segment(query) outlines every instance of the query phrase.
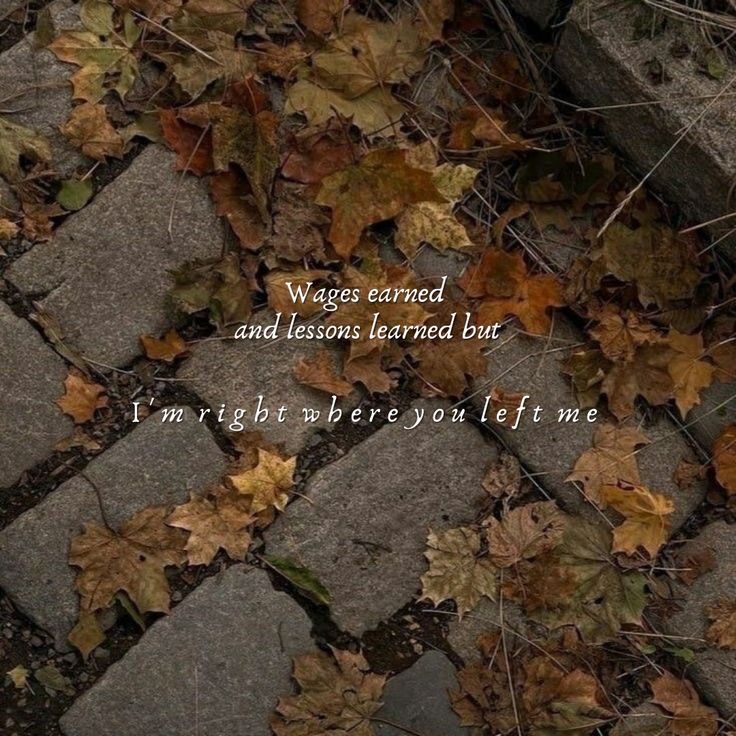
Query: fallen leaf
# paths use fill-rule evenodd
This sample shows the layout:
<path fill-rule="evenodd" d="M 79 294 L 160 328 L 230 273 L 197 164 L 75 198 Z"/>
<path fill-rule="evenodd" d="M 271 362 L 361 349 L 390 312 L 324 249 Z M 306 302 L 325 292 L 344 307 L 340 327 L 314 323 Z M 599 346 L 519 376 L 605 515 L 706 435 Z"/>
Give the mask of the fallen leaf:
<path fill-rule="evenodd" d="M 334 370 L 332 357 L 327 350 L 319 350 L 311 359 L 305 358 L 300 358 L 294 368 L 294 376 L 299 383 L 335 396 L 348 396 L 354 389 L 353 385 L 336 374 Z"/>
<path fill-rule="evenodd" d="M 484 523 L 490 561 L 498 568 L 508 568 L 524 560 L 529 560 L 553 549 L 560 543 L 565 529 L 565 517 L 556 507 L 554 502 L 539 502 L 518 507 L 508 512 L 500 521 L 491 516 Z"/>
<path fill-rule="evenodd" d="M 299 694 L 280 697 L 270 721 L 270 726 L 276 736 L 300 736 L 324 734 L 360 736 L 374 736 L 370 720 L 382 704 L 380 700 L 387 677 L 371 673 L 368 664 L 362 654 L 331 648 L 332 656 L 320 651 L 303 654 L 294 659 L 293 677 L 299 687 Z"/>
<path fill-rule="evenodd" d="M 51 162 L 52 152 L 48 140 L 28 128 L 4 119 L 0 116 L 0 175 L 12 183 L 21 179 L 22 173 L 21 163 L 25 158 L 35 162 Z"/>
<path fill-rule="evenodd" d="M 104 387 L 88 379 L 77 369 L 71 368 L 64 382 L 65 388 L 65 395 L 56 401 L 57 404 L 65 414 L 71 416 L 76 424 L 82 424 L 91 420 L 96 410 L 108 406 L 108 400 Z"/>
<path fill-rule="evenodd" d="M 67 636 L 67 641 L 79 651 L 85 661 L 94 650 L 104 642 L 106 637 L 95 612 L 84 611 L 80 611 L 78 620 Z"/>
<path fill-rule="evenodd" d="M 671 524 L 670 517 L 674 510 L 674 503 L 664 495 L 653 492 L 642 486 L 637 485 L 627 488 L 610 485 L 601 487 L 600 494 L 603 501 L 624 516 L 625 521 L 613 529 L 613 551 L 634 555 L 640 547 L 647 551 L 650 558 L 654 559 L 662 545 L 666 542 Z"/>
<path fill-rule="evenodd" d="M 212 156 L 212 140 L 208 130 L 203 130 L 187 123 L 178 118 L 176 112 L 170 109 L 159 109 L 159 119 L 163 136 L 166 143 L 177 155 L 175 167 L 177 171 L 187 171 L 200 176 L 210 173 L 214 167 Z"/>
<path fill-rule="evenodd" d="M 417 17 L 415 22 L 418 28 L 419 35 L 423 42 L 428 44 L 433 42 L 442 40 L 444 36 L 444 27 L 447 21 L 451 20 L 455 13 L 455 0 L 419 0 L 417 4 Z"/>
<path fill-rule="evenodd" d="M 443 198 L 438 191 L 430 172 L 407 165 L 407 151 L 394 149 L 378 149 L 370 152 L 357 164 L 351 165 L 323 179 L 316 201 L 319 205 L 332 207 L 332 225 L 328 237 L 341 257 L 347 260 L 359 241 L 362 231 L 372 224 L 395 217 L 410 204 L 420 202 L 442 202 Z"/>
<path fill-rule="evenodd" d="M 361 383 L 370 393 L 377 394 L 388 393 L 395 387 L 396 382 L 387 372 L 383 370 L 381 349 L 376 349 L 366 354 L 361 354 L 348 359 L 345 364 L 343 372 L 344 378 L 353 384 Z"/>
<path fill-rule="evenodd" d="M 733 650 L 736 650 L 736 601 L 732 600 L 724 600 L 707 608 L 706 613 L 711 623 L 706 633 L 706 639 L 721 648 Z"/>
<path fill-rule="evenodd" d="M 167 508 L 153 506 L 139 511 L 123 524 L 120 533 L 94 523 L 85 523 L 83 532 L 71 540 L 69 564 L 81 568 L 74 583 L 80 596 L 80 609 L 83 614 L 107 608 L 120 590 L 125 592 L 141 614 L 152 611 L 165 613 L 169 612 L 169 587 L 165 572 L 166 566 L 177 566 L 185 563 L 184 542 L 185 534 L 166 525 Z"/>
<path fill-rule="evenodd" d="M 163 338 L 159 339 L 149 336 L 141 336 L 140 340 L 147 358 L 154 360 L 161 360 L 168 363 L 172 363 L 177 358 L 187 352 L 187 344 L 180 336 L 175 329 L 170 329 Z"/>
<path fill-rule="evenodd" d="M 57 442 L 54 448 L 56 451 L 63 452 L 75 447 L 81 447 L 85 452 L 92 453 L 98 452 L 102 450 L 102 446 L 99 442 L 89 435 L 79 426 L 75 426 L 72 435 Z"/>
<path fill-rule="evenodd" d="M 590 336 L 600 344 L 601 351 L 606 358 L 615 361 L 629 362 L 633 361 L 637 348 L 646 344 L 655 344 L 661 340 L 653 325 L 634 312 L 620 310 L 614 305 L 606 305 L 600 309 L 594 311 L 592 316 L 599 323 L 589 330 Z"/>
<path fill-rule="evenodd" d="M 288 182 L 282 182 L 277 186 L 273 209 L 273 231 L 268 241 L 268 245 L 273 248 L 277 256 L 293 262 L 303 261 L 307 256 L 320 260 L 327 260 L 324 252 L 325 240 L 322 230 L 330 221 L 321 208 L 312 201 L 307 195 L 306 187 Z"/>
<path fill-rule="evenodd" d="M 239 493 L 252 497 L 251 510 L 256 513 L 271 507 L 283 512 L 289 499 L 289 493 L 295 484 L 293 478 L 296 465 L 296 456 L 285 460 L 278 455 L 259 448 L 258 453 L 258 462 L 255 468 L 249 469 L 235 475 L 228 476 L 228 480 Z"/>
<path fill-rule="evenodd" d="M 52 664 L 48 664 L 34 671 L 34 678 L 48 691 L 60 692 L 65 695 L 71 697 L 77 694 L 73 686 L 70 679 L 63 675 L 56 666 Z"/>
<path fill-rule="evenodd" d="M 308 54 L 303 45 L 297 41 L 282 46 L 269 42 L 258 43 L 257 69 L 261 73 L 267 73 L 284 80 L 290 80 L 295 77 L 299 66 L 307 59 Z"/>
<path fill-rule="evenodd" d="M 536 334 L 545 334 L 550 330 L 551 322 L 548 312 L 551 308 L 565 306 L 561 287 L 555 276 L 548 274 L 534 275 L 528 273 L 523 257 L 520 253 L 509 253 L 493 248 L 486 250 L 478 264 L 469 268 L 457 282 L 470 298 L 483 297 L 476 313 L 480 324 L 493 324 L 502 322 L 508 315 L 516 315 L 527 330 Z"/>
<path fill-rule="evenodd" d="M 5 218 L 0 218 L 0 242 L 7 242 L 15 238 L 20 231 L 20 228 L 13 222 Z"/>
<path fill-rule="evenodd" d="M 484 477 L 482 484 L 483 488 L 492 498 L 496 499 L 506 496 L 510 498 L 516 495 L 521 490 L 521 466 L 516 456 L 506 451 L 502 451 L 497 462 L 489 467 Z"/>
<path fill-rule="evenodd" d="M 189 565 L 209 565 L 214 559 L 219 549 L 223 549 L 232 560 L 243 560 L 251 542 L 251 536 L 247 529 L 256 519 L 250 512 L 250 505 L 235 491 L 222 487 L 218 487 L 206 497 L 190 494 L 190 500 L 185 504 L 176 507 L 166 520 L 167 525 L 186 530 L 189 534 L 185 547 Z"/>
<path fill-rule="evenodd" d="M 327 176 L 358 162 L 360 158 L 360 148 L 352 141 L 348 131 L 349 125 L 343 121 L 332 118 L 324 126 L 306 128 L 293 136 L 290 142 L 289 151 L 282 165 L 281 173 L 283 177 L 307 184 L 319 183 Z"/>
<path fill-rule="evenodd" d="M 486 341 L 473 339 L 469 340 L 456 337 L 452 339 L 423 340 L 410 347 L 409 352 L 418 363 L 417 371 L 422 383 L 424 395 L 461 396 L 469 384 L 467 377 L 479 377 L 485 374 L 487 367 L 487 359 L 485 355 Z"/>
<path fill-rule="evenodd" d="M 594 435 L 592 448 L 584 452 L 576 462 L 572 472 L 567 478 L 567 482 L 580 482 L 583 486 L 587 498 L 600 506 L 604 503 L 601 494 L 601 489 L 608 485 L 618 485 L 621 481 L 633 485 L 639 484 L 640 478 L 636 456 L 636 448 L 647 444 L 651 441 L 635 427 L 619 427 L 609 422 L 597 427 Z"/>
<path fill-rule="evenodd" d="M 736 425 L 728 425 L 723 431 L 714 444 L 713 455 L 713 464 L 715 469 L 717 482 L 731 494 L 736 494 Z"/>
<path fill-rule="evenodd" d="M 467 526 L 436 533 L 430 529 L 427 541 L 427 549 L 425 556 L 429 562 L 429 569 L 422 577 L 422 598 L 430 600 L 437 605 L 448 599 L 455 600 L 459 618 L 475 607 L 484 596 L 494 601 L 497 587 L 496 578 L 497 570 L 488 558 L 480 557 L 481 536 Z"/>
<path fill-rule="evenodd" d="M 234 166 L 227 171 L 217 173 L 209 179 L 212 196 L 215 204 L 217 214 L 226 218 L 230 226 L 244 248 L 251 250 L 256 250 L 261 247 L 266 237 L 267 231 L 257 207 L 248 180 Z"/>
<path fill-rule="evenodd" d="M 62 181 L 60 189 L 56 197 L 57 202 L 67 211 L 78 211 L 87 204 L 94 192 L 93 184 L 88 180 L 69 179 Z"/>
<path fill-rule="evenodd" d="M 291 284 L 291 288 L 296 291 L 299 287 L 331 277 L 331 272 L 326 270 L 310 269 L 295 269 L 290 271 L 273 270 L 267 274 L 264 280 L 269 306 L 277 313 L 288 315 L 295 313 L 303 318 L 307 318 L 322 311 L 323 305 L 316 298 L 316 291 L 312 288 L 304 301 L 292 299 L 290 290 L 287 284 Z"/>
<path fill-rule="evenodd" d="M 335 29 L 336 23 L 348 6 L 345 0 L 297 0 L 297 16 L 300 23 L 308 30 L 321 35 L 327 35 Z"/>
<path fill-rule="evenodd" d="M 18 665 L 6 673 L 16 689 L 22 690 L 28 687 L 28 678 L 30 671 L 21 665 Z"/>
<path fill-rule="evenodd" d="M 712 549 L 698 545 L 691 540 L 682 547 L 676 558 L 677 576 L 685 585 L 692 585 L 698 578 L 717 567 L 715 556 Z"/>
<path fill-rule="evenodd" d="M 464 107 L 459 111 L 453 125 L 448 142 L 448 148 L 460 151 L 471 150 L 478 143 L 484 144 L 483 151 L 497 157 L 503 157 L 515 152 L 527 150 L 533 147 L 533 142 L 525 139 L 509 130 L 509 122 L 504 117 L 502 111 L 476 106 Z"/>
<path fill-rule="evenodd" d="M 318 604 L 325 606 L 330 606 L 331 598 L 329 591 L 309 569 L 299 565 L 291 559 L 265 555 L 261 558 L 271 567 L 284 577 L 309 598 Z"/>
<path fill-rule="evenodd" d="M 712 364 L 702 360 L 705 353 L 702 334 L 688 335 L 683 335 L 672 329 L 668 336 L 668 345 L 675 353 L 668 366 L 668 371 L 672 379 L 675 401 L 683 419 L 693 407 L 700 403 L 700 392 L 713 382 L 715 369 Z"/>
<path fill-rule="evenodd" d="M 660 706 L 671 715 L 668 732 L 673 736 L 715 736 L 718 730 L 718 715 L 715 710 L 702 704 L 696 690 L 688 680 L 679 678 L 669 672 L 665 672 L 650 684 L 653 693 L 652 702 Z"/>
<path fill-rule="evenodd" d="M 61 127 L 61 131 L 71 144 L 78 148 L 87 156 L 99 161 L 104 161 L 107 157 L 122 158 L 124 151 L 124 141 L 108 120 L 105 106 L 101 104 L 94 104 L 87 102 L 73 108 L 68 120 Z"/>

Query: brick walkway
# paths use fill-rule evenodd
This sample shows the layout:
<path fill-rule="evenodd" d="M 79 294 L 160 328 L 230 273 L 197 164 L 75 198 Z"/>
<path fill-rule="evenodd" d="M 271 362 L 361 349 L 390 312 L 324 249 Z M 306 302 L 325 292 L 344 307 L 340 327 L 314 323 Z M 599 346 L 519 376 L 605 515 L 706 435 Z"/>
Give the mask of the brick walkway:
<path fill-rule="evenodd" d="M 38 245 L 12 261 L 2 277 L 10 284 L 0 305 L 0 341 L 4 363 L 0 378 L 0 485 L 20 510 L 0 533 L 0 586 L 20 615 L 20 623 L 6 626 L 39 661 L 76 662 L 65 639 L 79 612 L 72 571 L 66 561 L 69 541 L 83 521 L 105 520 L 114 526 L 145 506 L 181 502 L 222 475 L 226 460 L 218 427 L 192 421 L 166 426 L 155 413 L 139 425 L 124 421 L 111 442 L 93 460 L 67 465 L 68 457 L 54 448 L 73 428 L 53 403 L 61 395 L 68 362 L 27 316 L 31 300 L 57 318 L 66 342 L 113 381 L 116 369 L 127 371 L 140 354 L 139 335 L 162 333 L 172 324 L 165 300 L 170 270 L 185 261 L 219 254 L 225 237 L 206 191 L 196 179 L 175 176 L 170 152 L 150 144 L 81 211 L 68 217 L 49 244 Z M 590 447 L 594 427 L 581 423 L 558 433 L 526 427 L 517 433 L 468 423 L 458 426 L 426 425 L 416 432 L 405 432 L 395 425 L 367 428 L 348 440 L 323 427 L 281 428 L 273 438 L 306 457 L 325 447 L 325 454 L 306 470 L 302 494 L 264 535 L 266 552 L 298 558 L 321 578 L 333 595 L 330 624 L 360 639 L 417 599 L 427 527 L 456 526 L 473 520 L 482 496 L 482 476 L 504 448 L 514 453 L 535 485 L 566 508 L 597 523 L 607 523 L 565 479 L 576 459 Z M 75 694 L 59 724 L 65 736 L 182 736 L 268 736 L 268 717 L 277 698 L 290 689 L 291 655 L 308 650 L 326 622 L 309 619 L 313 610 L 301 600 L 277 589 L 264 571 L 244 563 L 189 584 L 185 599 L 132 644 L 113 653 L 118 660 L 108 668 L 104 654 L 93 659 L 93 666 L 76 668 Z M 190 404 L 215 407 L 261 391 L 277 404 L 318 403 L 324 399 L 294 382 L 290 368 L 299 346 L 282 341 L 262 350 L 215 341 L 201 343 L 178 371 L 178 385 Z M 673 479 L 681 460 L 707 457 L 717 432 L 736 417 L 733 386 L 716 385 L 707 391 L 685 429 L 676 418 L 662 415 L 645 426 L 652 443 L 638 455 L 644 481 L 673 499 L 676 509 L 672 533 L 680 529 L 705 496 L 703 481 L 683 492 Z M 0 55 L 0 98 L 20 88 L 28 90 L 16 120 L 51 136 L 62 172 L 86 163 L 62 141 L 57 129 L 69 113 L 68 68 L 25 39 Z M 389 682 L 383 715 L 429 736 L 464 734 L 448 706 L 444 690 L 453 684 L 453 661 L 431 650 Z M 572 406 L 575 400 L 554 353 L 545 354 L 545 343 L 509 329 L 491 352 L 488 376 L 477 384 L 527 392 L 545 405 Z M 688 591 L 685 609 L 666 624 L 668 633 L 700 640 L 704 633 L 703 607 L 722 596 L 736 597 L 733 533 L 721 522 L 702 528 L 693 543 L 711 548 L 722 562 L 720 577 L 704 578 Z M 689 675 L 726 718 L 736 713 L 736 653 L 705 649 Z M 480 618 L 494 618 L 494 604 L 485 603 L 475 617 L 453 624 L 444 651 L 462 658 Z M 559 318 L 552 339 L 556 347 L 578 342 L 577 328 Z M 60 26 L 74 25 L 76 7 L 59 0 L 51 7 Z M 57 731 L 32 731 L 0 711 L 0 730 L 9 735 Z M 457 256 L 436 257 L 423 274 L 458 268 Z M 24 629 L 46 632 L 52 639 L 28 645 Z M 381 736 L 401 733 L 388 726 L 379 726 Z"/>

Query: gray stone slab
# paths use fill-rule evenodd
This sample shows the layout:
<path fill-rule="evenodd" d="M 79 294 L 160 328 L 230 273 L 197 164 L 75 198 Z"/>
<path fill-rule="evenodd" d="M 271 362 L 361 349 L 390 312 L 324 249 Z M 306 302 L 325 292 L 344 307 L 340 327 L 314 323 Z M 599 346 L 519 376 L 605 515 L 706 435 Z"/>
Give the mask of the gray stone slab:
<path fill-rule="evenodd" d="M 712 79 L 699 71 L 698 53 L 703 51 L 705 40 L 698 23 L 678 23 L 670 18 L 666 29 L 649 34 L 637 32 L 645 9 L 638 3 L 612 3 L 608 0 L 579 0 L 571 9 L 555 59 L 558 72 L 577 98 L 595 106 L 620 106 L 600 111 L 612 140 L 630 157 L 642 173 L 649 172 L 673 145 L 681 132 L 692 125 L 690 134 L 670 152 L 652 176 L 651 182 L 673 200 L 685 208 L 695 222 L 704 222 L 734 211 L 729 196 L 736 172 L 736 139 L 733 135 L 736 113 L 731 89 L 723 90 L 736 73 L 736 65 L 729 63 L 721 80 Z M 721 250 L 731 261 L 736 261 L 736 236 L 721 243 Z M 734 224 L 726 222 L 711 231 L 716 238 Z M 664 81 L 658 84 L 651 74 L 653 66 L 662 70 Z M 679 59 L 672 49 L 685 47 L 690 50 Z M 731 93 L 717 98 L 722 91 Z"/>
<path fill-rule="evenodd" d="M 22 6 L 23 3 L 18 0 L 0 0 L 0 19 L 4 19 L 12 12 L 18 8 Z"/>
<path fill-rule="evenodd" d="M 35 34 L 31 34 L 0 55 L 0 97 L 3 101 L 3 108 L 14 111 L 11 121 L 30 128 L 49 139 L 53 153 L 53 168 L 66 177 L 78 167 L 88 165 L 89 161 L 66 141 L 58 129 L 68 118 L 72 108 L 72 88 L 69 80 L 75 69 L 72 65 L 60 62 L 51 51 L 34 47 Z M 69 0 L 58 0 L 49 6 L 56 30 L 75 30 L 81 28 L 78 13 L 78 6 Z M 15 0 L 14 6 L 21 5 Z"/>
<path fill-rule="evenodd" d="M 270 441 L 282 445 L 291 455 L 302 451 L 308 437 L 316 430 L 331 426 L 328 415 L 332 400 L 330 394 L 299 384 L 292 373 L 298 360 L 312 355 L 321 349 L 327 349 L 337 356 L 337 348 L 318 341 L 284 339 L 285 330 L 281 330 L 277 339 L 249 339 L 206 341 L 194 349 L 191 356 L 178 372 L 178 377 L 184 379 L 184 385 L 197 393 L 215 412 L 224 404 L 227 409 L 223 426 L 227 429 L 234 408 L 243 407 L 249 411 L 241 420 L 247 431 L 258 430 Z M 269 410 L 269 418 L 264 422 L 254 422 L 254 411 L 259 396 L 263 396 L 263 407 Z M 313 423 L 305 423 L 303 411 L 305 407 L 321 411 L 319 420 Z M 254 318 L 253 324 L 272 324 L 276 315 L 269 310 Z M 337 408 L 347 409 L 357 402 L 356 394 L 337 402 Z M 283 423 L 277 421 L 277 411 L 282 405 L 287 407 Z M 340 364 L 336 356 L 335 366 Z"/>
<path fill-rule="evenodd" d="M 65 648 L 67 635 L 78 615 L 78 601 L 74 586 L 75 571 L 67 562 L 69 543 L 87 521 L 102 522 L 96 491 L 85 475 L 96 485 L 109 523 L 117 527 L 136 511 L 151 505 L 181 503 L 187 499 L 190 491 L 198 491 L 218 479 L 225 469 L 225 459 L 205 425 L 198 423 L 194 412 L 186 408 L 185 421 L 178 424 L 161 424 L 159 414 L 153 415 L 110 449 L 90 462 L 84 472 L 67 481 L 40 503 L 22 515 L 0 533 L 0 585 L 23 612 L 37 624 L 55 637 L 57 648 Z"/>
<path fill-rule="evenodd" d="M 310 649 L 310 622 L 303 610 L 286 594 L 275 592 L 264 572 L 238 565 L 217 576 L 206 580 L 168 616 L 157 621 L 138 643 L 62 716 L 60 723 L 64 736 L 138 736 L 145 734 L 164 736 L 269 736 L 268 719 L 279 697 L 290 693 L 291 658 Z"/>
<path fill-rule="evenodd" d="M 688 667 L 687 675 L 695 683 L 702 695 L 728 719 L 736 714 L 736 651 L 719 649 L 706 644 L 704 637 L 709 626 L 706 608 L 719 602 L 736 600 L 736 545 L 734 541 L 736 527 L 721 521 L 708 525 L 690 545 L 694 553 L 697 549 L 712 550 L 717 567 L 697 578 L 690 587 L 681 586 L 676 590 L 683 609 L 662 623 L 666 633 L 690 639 L 682 643 L 696 651 L 695 662 Z"/>
<path fill-rule="evenodd" d="M 0 488 L 10 486 L 18 480 L 22 473 L 51 454 L 56 443 L 71 432 L 73 422 L 64 416 L 54 401 L 64 394 L 63 382 L 67 372 L 65 363 L 43 340 L 39 334 L 28 322 L 15 316 L 5 304 L 0 301 L 0 347 L 3 357 L 3 367 L 0 373 Z"/>
<path fill-rule="evenodd" d="M 472 521 L 484 493 L 480 485 L 487 467 L 498 458 L 496 446 L 487 442 L 472 424 L 423 423 L 415 430 L 403 430 L 406 421 L 384 426 L 337 461 L 317 472 L 309 481 L 305 490 L 308 500 L 297 499 L 265 534 L 267 553 L 294 558 L 314 572 L 332 594 L 331 614 L 339 626 L 357 635 L 371 628 L 409 602 L 420 587 L 419 578 L 426 569 L 424 553 L 428 528 L 444 529 Z M 421 401 L 412 406 L 422 408 L 449 407 L 449 403 Z"/>
<path fill-rule="evenodd" d="M 529 411 L 517 431 L 490 423 L 539 484 L 552 494 L 570 511 L 581 514 L 590 519 L 600 519 L 600 515 L 584 497 L 576 485 L 565 481 L 580 456 L 593 446 L 593 437 L 597 424 L 584 421 L 575 424 L 557 424 L 557 412 L 560 407 L 577 407 L 571 381 L 563 373 L 561 363 L 570 351 L 557 349 L 581 342 L 582 336 L 575 327 L 558 315 L 552 339 L 530 337 L 508 327 L 488 353 L 489 370 L 485 379 L 476 381 L 474 388 L 480 393 L 474 398 L 479 407 L 494 386 L 509 392 L 530 395 L 529 405 L 539 404 L 545 409 L 540 424 L 532 424 Z M 673 422 L 663 418 L 640 427 L 652 442 L 639 450 L 637 457 L 641 478 L 648 487 L 671 498 L 676 506 L 672 519 L 673 530 L 678 528 L 689 516 L 704 496 L 706 488 L 702 480 L 684 491 L 674 481 L 675 472 L 681 460 L 695 460 L 692 450 Z M 602 412 L 598 421 L 605 422 L 605 416 Z"/>
<path fill-rule="evenodd" d="M 687 430 L 702 447 L 707 451 L 711 450 L 715 441 L 727 426 L 736 422 L 736 382 L 724 383 L 718 381 L 700 393 L 701 403 L 693 408 L 686 418 Z"/>
<path fill-rule="evenodd" d="M 126 364 L 140 353 L 139 336 L 143 334 L 159 335 L 172 324 L 166 295 L 173 283 L 169 272 L 187 260 L 218 256 L 224 243 L 223 225 L 215 213 L 204 183 L 194 177 L 177 174 L 173 167 L 174 155 L 159 146 L 150 146 L 115 180 L 97 195 L 89 205 L 63 223 L 51 243 L 31 250 L 11 266 L 6 277 L 26 294 L 43 295 L 41 305 L 59 321 L 67 342 L 91 360 L 117 366 Z"/>
<path fill-rule="evenodd" d="M 439 651 L 428 651 L 409 668 L 388 681 L 382 698 L 384 705 L 376 714 L 376 718 L 381 718 L 404 727 L 405 730 L 378 722 L 373 725 L 377 736 L 404 736 L 408 733 L 419 733 L 423 736 L 468 736 L 470 732 L 461 726 L 458 718 L 450 706 L 448 690 L 458 688 L 454 667 L 447 657 Z"/>
<path fill-rule="evenodd" d="M 535 24 L 541 28 L 546 28 L 551 24 L 561 7 L 562 3 L 558 0 L 510 0 L 509 5 L 516 13 L 532 20 Z"/>

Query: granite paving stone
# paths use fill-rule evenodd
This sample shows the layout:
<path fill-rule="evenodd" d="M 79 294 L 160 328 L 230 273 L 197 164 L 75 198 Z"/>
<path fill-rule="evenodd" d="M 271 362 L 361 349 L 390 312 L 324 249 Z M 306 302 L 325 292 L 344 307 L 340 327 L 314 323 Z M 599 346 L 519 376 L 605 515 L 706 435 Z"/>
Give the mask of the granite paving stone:
<path fill-rule="evenodd" d="M 229 428 L 233 408 L 242 407 L 249 411 L 242 421 L 246 431 L 259 430 L 269 441 L 282 445 L 287 452 L 294 454 L 302 450 L 309 436 L 316 430 L 331 426 L 328 415 L 332 400 L 329 394 L 298 383 L 293 372 L 298 359 L 312 356 L 321 349 L 330 350 L 338 366 L 337 349 L 329 344 L 313 340 L 285 339 L 283 328 L 277 338 L 206 341 L 194 349 L 191 356 L 178 372 L 178 377 L 184 379 L 184 385 L 196 393 L 216 412 L 224 404 L 226 408 L 224 427 Z M 263 407 L 270 412 L 266 422 L 256 422 L 253 411 L 259 396 L 263 396 Z M 254 318 L 251 324 L 272 325 L 276 315 L 270 310 Z M 357 393 L 336 402 L 337 409 L 351 408 L 357 401 Z M 321 411 L 317 422 L 305 422 L 303 412 L 304 407 Z M 281 405 L 288 407 L 283 422 L 278 423 L 276 413 Z"/>
<path fill-rule="evenodd" d="M 37 331 L 25 320 L 15 316 L 8 306 L 0 301 L 0 344 L 3 356 L 3 367 L 0 373 L 0 488 L 10 486 L 18 480 L 22 473 L 51 454 L 57 442 L 72 432 L 72 423 L 54 402 L 64 394 L 63 382 L 67 372 L 65 363 L 43 340 Z"/>
<path fill-rule="evenodd" d="M 290 693 L 291 658 L 311 649 L 309 620 L 305 613 L 287 594 L 274 591 L 265 572 L 237 565 L 205 581 L 166 617 L 159 619 L 121 661 L 112 666 L 92 689 L 78 699 L 60 721 L 62 732 L 69 736 L 269 736 L 268 719 L 279 697 Z"/>
<path fill-rule="evenodd" d="M 35 34 L 31 33 L 0 55 L 0 97 L 3 101 L 3 107 L 13 111 L 12 122 L 31 128 L 48 139 L 51 144 L 53 155 L 53 168 L 65 177 L 81 166 L 88 165 L 89 161 L 66 141 L 59 128 L 68 118 L 72 108 L 72 88 L 69 80 L 76 67 L 59 61 L 50 50 L 35 47 Z M 78 30 L 80 26 L 78 6 L 70 0 L 58 0 L 48 6 L 56 30 Z M 14 2 L 15 7 L 21 3 Z"/>
<path fill-rule="evenodd" d="M 308 482 L 305 491 L 307 499 L 296 499 L 265 534 L 267 554 L 290 557 L 313 571 L 332 594 L 331 613 L 338 626 L 357 635 L 373 627 L 407 603 L 420 588 L 420 576 L 426 569 L 424 553 L 428 528 L 445 529 L 472 521 L 485 494 L 480 485 L 486 469 L 497 459 L 497 450 L 471 423 L 423 423 L 415 430 L 403 430 L 404 421 L 386 425 L 335 462 L 318 471 Z M 445 402 L 418 401 L 412 407 L 428 409 L 451 406 Z"/>
<path fill-rule="evenodd" d="M 78 617 L 78 601 L 74 586 L 74 570 L 67 562 L 70 539 L 80 532 L 85 521 L 102 522 L 97 493 L 104 507 L 104 518 L 114 527 L 118 527 L 136 511 L 151 505 L 181 503 L 187 499 L 190 491 L 199 491 L 219 478 L 225 468 L 225 457 L 216 444 L 206 426 L 197 422 L 195 413 L 185 407 L 185 421 L 178 424 L 160 423 L 160 414 L 154 414 L 111 448 L 90 462 L 83 472 L 65 482 L 37 505 L 24 513 L 0 533 L 0 585 L 24 614 L 54 636 L 58 649 L 66 649 L 66 636 Z"/>
<path fill-rule="evenodd" d="M 642 174 L 653 170 L 650 182 L 688 211 L 695 222 L 704 223 L 733 211 L 729 193 L 736 175 L 736 138 L 732 135 L 736 122 L 736 107 L 726 88 L 736 74 L 736 65 L 724 59 L 725 68 L 721 79 L 712 78 L 701 72 L 700 59 L 707 43 L 699 24 L 668 18 L 666 27 L 651 35 L 638 32 L 648 10 L 635 3 L 617 2 L 612 5 L 610 0 L 577 0 L 568 16 L 555 60 L 557 71 L 576 96 L 587 104 L 609 107 L 600 111 L 611 140 L 632 159 Z M 720 249 L 732 261 L 736 261 L 736 238 L 732 235 L 721 242 Z M 733 225 L 727 221 L 711 229 L 715 239 L 726 233 Z M 661 76 L 650 73 L 654 66 L 667 71 Z M 678 145 L 674 144 L 686 129 L 688 133 Z M 687 53 L 677 53 L 676 49 L 686 49 Z"/>
<path fill-rule="evenodd" d="M 683 643 L 695 651 L 695 662 L 688 667 L 686 674 L 695 684 L 704 697 L 728 719 L 736 715 L 736 651 L 721 649 L 706 643 L 705 636 L 710 623 L 706 611 L 708 607 L 723 601 L 736 601 L 736 545 L 734 541 L 736 526 L 719 521 L 707 525 L 683 552 L 711 551 L 717 564 L 714 569 L 701 575 L 689 587 L 679 586 L 675 593 L 682 609 L 662 622 L 663 629 L 667 634 L 688 638 Z"/>
<path fill-rule="evenodd" d="M 374 729 L 377 736 L 404 736 L 408 732 L 420 733 L 424 736 L 470 736 L 471 731 L 461 726 L 459 719 L 450 706 L 448 691 L 458 688 L 454 667 L 447 657 L 439 651 L 427 651 L 409 668 L 388 681 L 382 698 L 384 705 L 376 714 L 376 718 L 383 719 L 404 727 L 405 730 L 379 722 L 374 723 Z"/>
<path fill-rule="evenodd" d="M 10 267 L 6 277 L 27 295 L 40 295 L 41 306 L 58 320 L 67 342 L 92 360 L 115 366 L 125 365 L 140 353 L 139 336 L 144 334 L 160 335 L 175 321 L 166 296 L 173 283 L 169 272 L 189 260 L 219 256 L 224 242 L 223 224 L 216 215 L 204 182 L 175 172 L 173 167 L 174 155 L 160 146 L 150 146 L 134 160 L 128 169 L 100 192 L 90 204 L 63 223 L 49 244 L 31 250 Z"/>

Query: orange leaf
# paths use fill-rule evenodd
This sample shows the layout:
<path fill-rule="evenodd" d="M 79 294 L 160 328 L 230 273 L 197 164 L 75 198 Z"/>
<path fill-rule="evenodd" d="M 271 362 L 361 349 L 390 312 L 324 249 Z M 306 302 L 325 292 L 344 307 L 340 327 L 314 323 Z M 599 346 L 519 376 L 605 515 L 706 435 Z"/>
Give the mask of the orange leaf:
<path fill-rule="evenodd" d="M 71 368 L 65 380 L 65 395 L 56 402 L 63 412 L 71 416 L 76 424 L 81 424 L 91 420 L 96 409 L 108 406 L 108 398 L 104 395 L 105 391 L 104 387 L 89 380 L 77 369 Z"/>
<path fill-rule="evenodd" d="M 179 335 L 176 330 L 172 329 L 161 340 L 150 336 L 141 336 L 140 340 L 147 357 L 152 360 L 162 360 L 168 363 L 172 362 L 187 351 L 187 344 Z"/>

